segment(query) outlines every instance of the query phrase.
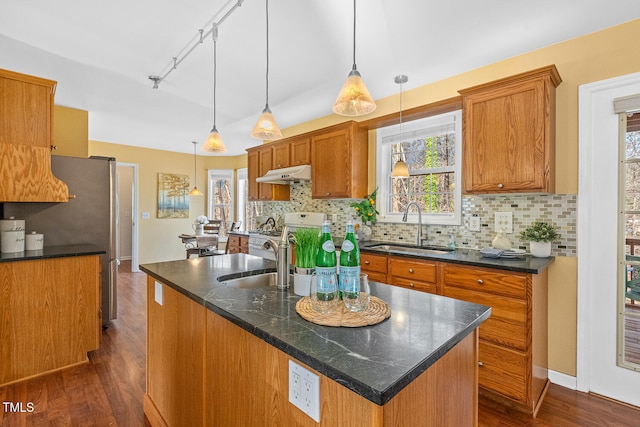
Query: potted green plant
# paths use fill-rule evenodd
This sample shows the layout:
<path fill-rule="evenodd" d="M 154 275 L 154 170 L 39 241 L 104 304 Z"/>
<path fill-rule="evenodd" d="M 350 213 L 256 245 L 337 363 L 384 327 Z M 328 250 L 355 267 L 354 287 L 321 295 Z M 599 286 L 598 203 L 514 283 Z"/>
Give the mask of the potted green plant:
<path fill-rule="evenodd" d="M 294 293 L 298 295 L 309 296 L 311 279 L 316 267 L 316 258 L 320 237 L 320 230 L 317 228 L 300 228 L 295 231 L 293 241 L 295 245 L 295 257 L 294 276 L 293 280 L 294 286 Z"/>
<path fill-rule="evenodd" d="M 540 221 L 533 222 L 533 223 L 520 233 L 521 240 L 530 242 L 530 251 L 533 257 L 547 257 L 551 255 L 551 242 L 560 237 L 553 224 Z"/>
<path fill-rule="evenodd" d="M 358 236 L 360 240 L 367 241 L 371 239 L 372 231 L 369 225 L 375 223 L 377 218 L 376 217 L 379 213 L 376 209 L 375 205 L 376 203 L 377 188 L 369 195 L 365 196 L 363 201 L 350 203 L 350 207 L 354 208 L 357 216 L 361 218 L 362 224 L 358 230 Z"/>

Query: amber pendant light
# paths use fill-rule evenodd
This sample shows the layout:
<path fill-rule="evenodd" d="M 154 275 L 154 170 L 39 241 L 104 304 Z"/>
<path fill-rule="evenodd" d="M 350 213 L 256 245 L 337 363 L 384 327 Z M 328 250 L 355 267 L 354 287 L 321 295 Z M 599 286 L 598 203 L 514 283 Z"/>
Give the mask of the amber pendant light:
<path fill-rule="evenodd" d="M 357 68 L 356 63 L 356 0 L 354 0 L 353 27 L 353 66 L 333 106 L 333 112 L 340 115 L 347 116 L 359 116 L 368 114 L 372 112 L 376 109 L 376 105 L 365 85 Z"/>
<path fill-rule="evenodd" d="M 208 137 L 203 146 L 202 150 L 206 152 L 215 152 L 222 153 L 227 151 L 226 147 L 223 142 L 216 127 L 216 106 L 217 60 L 217 26 L 214 26 L 212 33 L 213 35 L 214 54 L 213 63 L 213 126 Z"/>
<path fill-rule="evenodd" d="M 269 107 L 269 12 L 269 1 L 266 0 L 266 80 L 266 105 L 251 133 L 252 138 L 264 140 L 274 140 L 282 138 L 282 134 Z"/>
<path fill-rule="evenodd" d="M 394 82 L 400 85 L 400 111 L 399 115 L 400 119 L 400 146 L 402 143 L 402 124 L 403 94 L 402 85 L 408 81 L 408 77 L 405 75 L 399 75 L 394 78 Z M 408 167 L 404 160 L 400 159 L 394 166 L 391 176 L 395 178 L 409 178 L 409 172 Z"/>
<path fill-rule="evenodd" d="M 197 160 L 196 149 L 197 141 L 192 141 L 192 142 L 194 146 L 194 188 L 190 191 L 189 195 L 194 196 L 199 196 L 203 194 L 197 187 Z"/>

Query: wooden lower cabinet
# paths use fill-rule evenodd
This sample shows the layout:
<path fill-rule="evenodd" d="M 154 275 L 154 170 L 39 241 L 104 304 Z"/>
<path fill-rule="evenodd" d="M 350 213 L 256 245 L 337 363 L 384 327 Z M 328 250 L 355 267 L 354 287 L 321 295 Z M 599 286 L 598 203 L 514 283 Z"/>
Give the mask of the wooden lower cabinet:
<path fill-rule="evenodd" d="M 374 403 L 321 374 L 229 321 L 170 288 L 148 277 L 147 388 L 144 404 L 145 414 L 152 426 L 259 426 L 263 425 L 302 426 L 380 427 L 385 426 L 477 426 L 477 365 L 478 337 L 476 329 L 383 406 Z M 320 376 L 320 424 L 316 422 L 288 401 L 288 363 L 290 359 Z M 157 302 L 158 292 L 162 294 L 162 306 Z"/>
<path fill-rule="evenodd" d="M 2 342 L 8 345 L 0 345 L 0 386 L 87 362 L 87 352 L 99 349 L 101 336 L 101 298 L 100 257 L 96 255 L 30 260 L 0 263 L 0 329 Z"/>
<path fill-rule="evenodd" d="M 538 274 L 529 274 L 447 264 L 443 264 L 443 295 L 492 307 L 492 316 L 480 326 L 479 365 L 479 384 L 482 392 L 508 405 L 535 415 L 548 387 L 548 346 L 547 313 L 548 274 L 546 269 Z"/>
<path fill-rule="evenodd" d="M 481 393 L 522 411 L 535 414 L 548 388 L 548 345 L 547 314 L 548 270 L 533 274 L 439 262 L 414 258 L 374 254 L 364 251 L 361 255 L 361 270 L 369 274 L 371 280 L 471 302 L 492 307 L 492 315 L 479 326 L 479 382 Z"/>
<path fill-rule="evenodd" d="M 226 252 L 230 254 L 238 253 L 242 253 L 249 254 L 248 245 L 248 240 L 249 240 L 248 236 L 244 236 L 232 234 L 229 234 L 227 242 L 227 248 Z"/>

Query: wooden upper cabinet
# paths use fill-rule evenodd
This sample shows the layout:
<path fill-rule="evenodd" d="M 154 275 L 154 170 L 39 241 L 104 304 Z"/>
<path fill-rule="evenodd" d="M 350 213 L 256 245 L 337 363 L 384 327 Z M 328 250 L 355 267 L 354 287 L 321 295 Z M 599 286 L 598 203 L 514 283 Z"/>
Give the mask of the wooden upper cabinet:
<path fill-rule="evenodd" d="M 463 193 L 507 193 L 532 192 L 553 193 L 555 189 L 555 89 L 562 81 L 555 66 L 550 66 L 460 91 L 463 98 Z"/>
<path fill-rule="evenodd" d="M 0 202 L 65 202 L 69 199 L 67 185 L 51 174 L 52 125 L 53 121 L 53 105 L 56 82 L 48 80 L 0 69 Z"/>
<path fill-rule="evenodd" d="M 290 196 L 290 187 L 287 185 L 276 185 L 260 183 L 256 183 L 256 178 L 262 176 L 268 171 L 274 168 L 274 158 L 273 147 L 269 144 L 264 145 L 248 149 L 248 199 L 252 201 L 278 201 L 289 200 Z"/>
<path fill-rule="evenodd" d="M 297 138 L 292 140 L 289 145 L 290 147 L 290 154 L 291 166 L 307 165 L 311 164 L 311 144 L 310 137 L 306 136 L 305 137 Z"/>
<path fill-rule="evenodd" d="M 277 169 L 289 167 L 291 165 L 290 160 L 290 144 L 286 142 L 282 143 L 275 143 L 272 149 L 273 160 L 272 165 L 274 169 Z"/>
<path fill-rule="evenodd" d="M 311 140 L 312 160 L 312 198 L 320 199 L 343 198 L 362 198 L 367 194 L 368 164 L 368 142 L 366 129 L 358 127 L 357 122 L 348 122 L 324 129 L 323 131 L 313 135 Z"/>

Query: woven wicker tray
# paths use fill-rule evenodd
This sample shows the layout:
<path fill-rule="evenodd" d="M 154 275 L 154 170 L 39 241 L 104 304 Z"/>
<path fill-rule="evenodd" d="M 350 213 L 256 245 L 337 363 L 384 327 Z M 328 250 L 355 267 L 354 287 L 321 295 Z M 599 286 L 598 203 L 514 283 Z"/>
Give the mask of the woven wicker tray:
<path fill-rule="evenodd" d="M 345 307 L 341 300 L 338 307 L 335 311 L 328 313 L 320 313 L 314 310 L 311 304 L 309 297 L 304 297 L 297 302 L 296 306 L 296 310 L 299 315 L 306 320 L 313 323 L 325 326 L 346 327 L 358 327 L 377 324 L 390 317 L 391 311 L 387 303 L 375 296 L 371 296 L 369 304 L 366 309 L 360 312 L 352 312 Z"/>

